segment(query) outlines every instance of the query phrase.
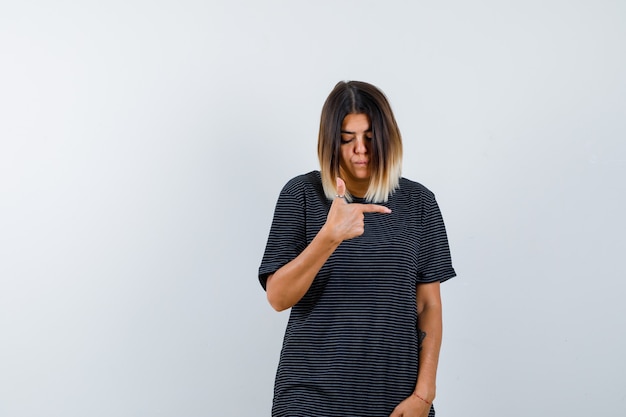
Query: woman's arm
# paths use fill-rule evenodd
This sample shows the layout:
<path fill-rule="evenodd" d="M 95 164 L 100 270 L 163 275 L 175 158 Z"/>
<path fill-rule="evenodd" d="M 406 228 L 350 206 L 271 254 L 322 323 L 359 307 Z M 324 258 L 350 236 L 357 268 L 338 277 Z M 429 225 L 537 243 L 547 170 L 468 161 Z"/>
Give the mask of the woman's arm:
<path fill-rule="evenodd" d="M 325 225 L 318 233 L 309 245 L 294 259 L 276 271 L 275 273 L 268 276 L 266 284 L 267 298 L 271 306 L 277 311 L 282 311 L 291 307 L 297 303 L 304 295 L 311 285 L 315 277 L 324 264 L 341 242 L 341 240 L 337 240 Z"/>
<path fill-rule="evenodd" d="M 442 337 L 442 307 L 440 293 L 440 281 L 426 284 L 418 284 L 416 300 L 418 317 L 418 328 L 423 332 L 421 349 L 419 353 L 419 368 L 417 381 L 414 393 L 398 405 L 390 417 L 426 417 L 436 394 L 436 376 Z"/>
<path fill-rule="evenodd" d="M 316 275 L 341 242 L 363 234 L 364 230 L 364 212 L 390 213 L 391 210 L 383 206 L 371 204 L 348 204 L 344 198 L 335 198 L 329 211 L 326 222 L 310 244 L 295 258 L 280 268 L 274 273 L 268 276 L 266 284 L 267 297 L 270 304 L 275 310 L 280 311 L 290 308 L 302 298 L 311 285 Z M 345 194 L 345 183 L 338 177 L 337 182 L 337 190 L 340 195 Z"/>
<path fill-rule="evenodd" d="M 442 307 L 439 282 L 424 284 L 418 284 L 417 289 L 417 297 L 418 327 L 423 333 L 422 347 L 419 353 L 419 365 L 418 378 L 415 390 L 415 394 L 420 397 L 431 403 L 434 399 L 436 394 L 436 376 L 439 356 L 442 338 Z"/>

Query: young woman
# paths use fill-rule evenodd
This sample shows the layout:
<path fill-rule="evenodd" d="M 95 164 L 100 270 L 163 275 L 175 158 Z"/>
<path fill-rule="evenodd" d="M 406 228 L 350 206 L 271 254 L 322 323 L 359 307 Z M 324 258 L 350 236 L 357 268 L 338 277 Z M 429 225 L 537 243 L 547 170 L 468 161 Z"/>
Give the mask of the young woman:
<path fill-rule="evenodd" d="M 347 417 L 419 417 L 434 416 L 435 381 L 442 334 L 442 311 L 439 283 L 455 276 L 442 217 L 433 193 L 419 183 L 401 177 L 402 142 L 400 132 L 387 99 L 379 89 L 369 83 L 350 81 L 337 84 L 323 105 L 318 142 L 318 155 L 321 169 L 293 178 L 281 190 L 259 273 L 259 279 L 273 308 L 279 311 L 291 308 L 276 377 L 272 413 L 273 417 Z"/>

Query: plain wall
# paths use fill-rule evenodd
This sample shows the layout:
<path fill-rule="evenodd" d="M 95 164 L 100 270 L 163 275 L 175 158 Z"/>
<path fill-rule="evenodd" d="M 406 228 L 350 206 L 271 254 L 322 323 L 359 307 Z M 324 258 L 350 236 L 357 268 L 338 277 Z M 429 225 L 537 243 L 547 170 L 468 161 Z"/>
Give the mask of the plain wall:
<path fill-rule="evenodd" d="M 405 149 L 403 174 L 435 191 L 443 213 L 458 277 L 444 284 L 444 343 L 441 354 L 436 405 L 439 416 L 626 415 L 626 344 L 625 269 L 623 263 L 626 202 L 626 2 L 616 0 L 576 1 L 196 1 L 37 1 L 3 2 L 0 6 L 0 411 L 2 417 L 61 416 L 269 416 L 274 375 L 288 313 L 273 312 L 256 278 L 278 192 L 289 178 L 317 168 L 316 142 L 321 104 L 337 81 L 347 79 L 370 81 L 388 94 L 403 134 Z"/>

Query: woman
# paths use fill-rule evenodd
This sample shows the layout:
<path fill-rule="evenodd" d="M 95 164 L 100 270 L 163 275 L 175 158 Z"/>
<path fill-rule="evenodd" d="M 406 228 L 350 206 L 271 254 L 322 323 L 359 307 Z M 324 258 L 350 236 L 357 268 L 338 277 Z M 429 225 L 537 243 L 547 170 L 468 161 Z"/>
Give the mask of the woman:
<path fill-rule="evenodd" d="M 289 181 L 280 193 L 259 274 L 269 302 L 278 311 L 291 308 L 276 378 L 272 413 L 274 417 L 314 416 L 327 417 L 422 417 L 434 415 L 435 382 L 442 331 L 440 283 L 454 276 L 443 220 L 433 194 L 423 186 L 400 176 L 402 152 L 401 136 L 389 104 L 383 93 L 371 84 L 353 81 L 337 83 L 323 106 L 318 143 L 318 154 L 321 170 L 299 176 Z"/>

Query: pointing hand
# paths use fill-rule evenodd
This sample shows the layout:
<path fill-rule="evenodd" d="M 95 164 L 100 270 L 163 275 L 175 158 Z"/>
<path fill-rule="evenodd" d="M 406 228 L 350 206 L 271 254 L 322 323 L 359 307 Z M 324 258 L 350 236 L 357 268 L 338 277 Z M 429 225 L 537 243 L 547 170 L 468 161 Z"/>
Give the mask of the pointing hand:
<path fill-rule="evenodd" d="M 331 232 L 333 237 L 339 241 L 347 240 L 364 234 L 364 213 L 391 213 L 390 209 L 384 206 L 375 204 L 370 204 L 348 203 L 343 196 L 345 195 L 346 189 L 345 183 L 341 178 L 337 178 L 337 195 L 334 199 L 328 214 L 325 226 Z"/>

